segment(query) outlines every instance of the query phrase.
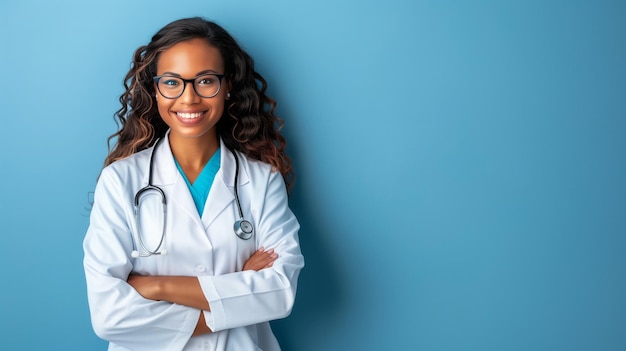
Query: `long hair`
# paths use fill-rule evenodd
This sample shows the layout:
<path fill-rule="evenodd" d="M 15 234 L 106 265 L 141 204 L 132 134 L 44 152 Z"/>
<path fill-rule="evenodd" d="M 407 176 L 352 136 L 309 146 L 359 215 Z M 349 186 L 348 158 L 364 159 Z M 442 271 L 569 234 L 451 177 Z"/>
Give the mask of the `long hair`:
<path fill-rule="evenodd" d="M 178 43 L 200 37 L 220 50 L 225 65 L 225 79 L 232 84 L 231 95 L 223 114 L 216 125 L 217 132 L 228 148 L 240 151 L 249 157 L 270 164 L 273 169 L 281 173 L 289 190 L 294 177 L 291 161 L 285 152 L 286 142 L 280 132 L 284 121 L 275 115 L 276 102 L 266 95 L 267 85 L 265 80 L 254 68 L 254 61 L 228 32 L 217 24 L 198 17 L 177 20 L 166 25 L 153 36 L 149 44 L 138 48 L 134 53 L 131 68 L 124 78 L 125 92 L 118 98 L 122 106 L 115 114 L 119 130 L 108 138 L 109 153 L 105 160 L 104 166 L 150 147 L 155 140 L 164 136 L 168 128 L 159 115 L 155 97 L 153 78 L 156 74 L 157 63 L 161 53 Z M 111 144 L 115 139 L 115 145 L 111 149 Z"/>

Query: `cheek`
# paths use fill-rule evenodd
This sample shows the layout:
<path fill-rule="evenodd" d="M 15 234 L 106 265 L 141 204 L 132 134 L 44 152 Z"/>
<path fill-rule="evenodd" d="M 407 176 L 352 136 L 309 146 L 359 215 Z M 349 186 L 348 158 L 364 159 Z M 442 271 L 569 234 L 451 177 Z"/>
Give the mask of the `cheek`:
<path fill-rule="evenodd" d="M 220 101 L 220 102 L 213 104 L 213 106 L 212 107 L 215 112 L 221 116 L 222 115 L 225 108 L 225 104 L 223 100 Z"/>
<path fill-rule="evenodd" d="M 207 99 L 212 101 L 206 101 L 204 107 L 209 110 L 209 113 L 212 118 L 219 118 L 222 116 L 226 106 L 223 100 L 216 99 L 217 97 L 215 98 Z"/>
<path fill-rule="evenodd" d="M 157 106 L 159 114 L 160 115 L 162 119 L 167 119 L 167 118 L 169 114 L 169 109 L 171 104 L 166 101 L 162 101 L 164 100 L 162 99 L 157 98 Z"/>

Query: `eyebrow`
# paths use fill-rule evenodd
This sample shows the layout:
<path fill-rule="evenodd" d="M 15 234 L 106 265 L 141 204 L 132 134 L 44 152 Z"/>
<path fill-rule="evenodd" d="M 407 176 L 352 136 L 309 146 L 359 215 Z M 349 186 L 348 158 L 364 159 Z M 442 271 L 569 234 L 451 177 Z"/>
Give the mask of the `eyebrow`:
<path fill-rule="evenodd" d="M 215 71 L 210 69 L 209 70 L 205 70 L 197 73 L 195 76 L 196 77 L 200 76 L 204 74 L 220 74 Z M 172 72 L 167 71 L 160 75 L 165 76 L 170 76 L 182 78 L 182 77 L 180 74 Z"/>

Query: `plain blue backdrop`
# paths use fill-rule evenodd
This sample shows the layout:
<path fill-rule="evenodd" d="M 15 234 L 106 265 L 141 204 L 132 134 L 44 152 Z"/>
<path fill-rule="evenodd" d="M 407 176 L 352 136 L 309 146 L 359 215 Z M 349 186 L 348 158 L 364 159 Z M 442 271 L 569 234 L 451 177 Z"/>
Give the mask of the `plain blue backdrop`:
<path fill-rule="evenodd" d="M 113 117 L 133 51 L 170 20 L 198 15 L 217 21 L 234 34 L 255 59 L 279 107 L 298 177 L 290 202 L 302 224 L 301 241 L 307 264 L 301 276 L 297 301 L 291 317 L 272 323 L 285 350 L 626 350 L 626 3 L 620 0 L 518 1 L 353 0 L 339 1 L 238 0 L 126 1 L 1 1 L 0 8 L 0 93 L 2 116 L 0 143 L 0 278 L 0 347 L 4 350 L 104 350 L 107 346 L 91 330 L 82 265 L 82 239 L 88 224 L 88 192 L 92 190 L 107 151 L 105 139 L 117 129 Z"/>

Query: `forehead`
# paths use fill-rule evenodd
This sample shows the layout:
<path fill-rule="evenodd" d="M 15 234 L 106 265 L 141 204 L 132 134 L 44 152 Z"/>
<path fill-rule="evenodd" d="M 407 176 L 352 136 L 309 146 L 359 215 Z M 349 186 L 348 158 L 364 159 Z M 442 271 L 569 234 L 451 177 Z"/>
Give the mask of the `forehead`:
<path fill-rule="evenodd" d="M 212 70 L 223 75 L 224 69 L 223 59 L 220 52 L 216 47 L 211 45 L 204 39 L 197 38 L 178 43 L 160 54 L 157 64 L 157 76 L 166 72 L 176 73 L 184 77 L 188 76 L 192 77 L 201 71 Z"/>

